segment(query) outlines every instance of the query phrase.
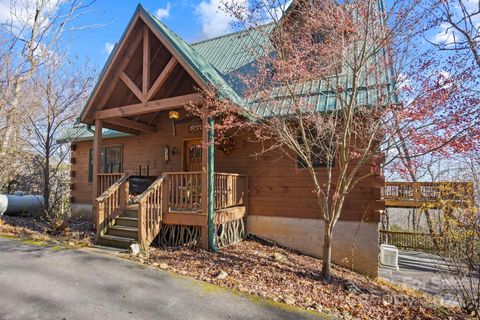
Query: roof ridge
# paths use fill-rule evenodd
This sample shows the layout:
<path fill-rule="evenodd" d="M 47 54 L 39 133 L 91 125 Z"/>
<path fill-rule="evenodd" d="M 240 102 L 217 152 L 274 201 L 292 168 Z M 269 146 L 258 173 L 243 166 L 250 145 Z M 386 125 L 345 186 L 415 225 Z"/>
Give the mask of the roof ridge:
<path fill-rule="evenodd" d="M 222 35 L 206 39 L 190 43 L 191 46 L 193 46 L 207 42 L 216 40 L 233 36 L 241 33 L 245 33 L 252 30 L 261 28 L 273 24 L 273 22 L 269 22 L 264 24 L 249 28 L 236 31 Z"/>

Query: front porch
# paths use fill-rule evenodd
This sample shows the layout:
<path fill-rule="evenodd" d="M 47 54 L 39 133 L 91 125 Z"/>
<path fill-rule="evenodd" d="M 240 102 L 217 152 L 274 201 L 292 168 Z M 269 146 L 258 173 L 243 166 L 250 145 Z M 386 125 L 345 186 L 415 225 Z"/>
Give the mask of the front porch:
<path fill-rule="evenodd" d="M 178 245 L 190 243 L 196 243 L 208 249 L 208 211 L 203 210 L 204 204 L 203 199 L 208 199 L 208 195 L 202 191 L 204 185 L 202 172 L 165 172 L 155 180 L 145 191 L 138 195 L 132 194 L 129 182 L 131 175 L 126 173 L 108 174 L 97 174 L 97 180 L 101 194 L 95 199 L 97 235 L 100 243 L 121 247 L 126 247 L 137 241 L 144 249 L 159 235 L 159 244 L 168 245 Z M 214 182 L 212 186 L 214 199 L 213 204 L 213 228 L 215 245 L 222 246 L 238 241 L 243 237 L 245 229 L 243 220 L 247 210 L 247 175 L 217 172 L 213 174 Z"/>

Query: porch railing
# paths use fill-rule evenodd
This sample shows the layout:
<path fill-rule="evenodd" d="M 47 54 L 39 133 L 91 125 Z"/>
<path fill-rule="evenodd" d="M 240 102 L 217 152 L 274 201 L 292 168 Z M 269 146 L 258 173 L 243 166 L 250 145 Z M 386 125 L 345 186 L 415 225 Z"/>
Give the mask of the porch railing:
<path fill-rule="evenodd" d="M 123 173 L 99 173 L 98 176 L 98 195 L 100 195 L 121 178 L 125 174 Z"/>
<path fill-rule="evenodd" d="M 172 211 L 201 212 L 202 190 L 202 172 L 169 172 L 165 173 L 166 179 L 166 184 L 168 191 L 168 208 Z M 217 210 L 237 206 L 245 206 L 247 194 L 247 175 L 228 173 L 214 173 L 214 209 Z"/>
<path fill-rule="evenodd" d="M 242 206 L 246 205 L 247 189 L 247 176 L 242 174 L 222 173 L 214 173 L 214 187 L 215 201 L 214 206 L 215 210 L 227 208 L 237 206 Z"/>
<path fill-rule="evenodd" d="M 166 177 L 166 183 L 168 191 L 168 206 L 169 210 L 173 211 L 196 212 L 201 212 L 202 184 L 202 172 L 169 172 L 165 173 Z"/>
<path fill-rule="evenodd" d="M 128 189 L 129 187 L 128 182 L 129 174 L 122 174 L 119 179 L 109 186 L 100 196 L 96 198 L 97 221 L 96 222 L 97 237 L 103 235 L 106 229 L 121 212 L 125 209 L 128 199 Z"/>
<path fill-rule="evenodd" d="M 166 176 L 165 174 L 155 180 L 145 192 L 137 199 L 138 207 L 138 240 L 142 249 L 146 249 L 148 246 L 154 239 L 160 230 L 160 223 L 162 219 L 162 211 L 165 211 L 168 195 L 166 193 L 167 189 L 164 184 Z"/>

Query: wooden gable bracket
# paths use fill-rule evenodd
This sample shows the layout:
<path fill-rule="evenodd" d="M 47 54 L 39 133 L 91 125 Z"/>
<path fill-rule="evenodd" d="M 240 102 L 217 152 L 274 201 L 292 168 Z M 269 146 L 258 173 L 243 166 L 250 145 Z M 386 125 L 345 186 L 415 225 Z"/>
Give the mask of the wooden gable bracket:
<path fill-rule="evenodd" d="M 144 102 L 144 96 L 140 90 L 130 78 L 126 75 L 124 71 L 121 71 L 119 76 L 120 78 L 135 95 L 140 101 Z"/>
<path fill-rule="evenodd" d="M 98 104 L 98 105 L 103 107 L 107 102 L 120 79 L 121 74 L 127 66 L 133 56 L 141 41 L 143 37 L 135 37 L 134 39 L 124 56 L 123 56 L 118 69 L 113 77 L 112 81 L 108 85 L 105 91 L 102 92 L 102 97 Z M 117 50 L 120 51 L 120 49 Z"/>
<path fill-rule="evenodd" d="M 149 100 L 157 93 L 159 89 L 164 83 L 168 77 L 172 72 L 177 63 L 177 62 L 176 58 L 172 56 L 172 57 L 167 64 L 155 81 L 150 89 L 147 93 L 147 101 L 151 101 Z"/>

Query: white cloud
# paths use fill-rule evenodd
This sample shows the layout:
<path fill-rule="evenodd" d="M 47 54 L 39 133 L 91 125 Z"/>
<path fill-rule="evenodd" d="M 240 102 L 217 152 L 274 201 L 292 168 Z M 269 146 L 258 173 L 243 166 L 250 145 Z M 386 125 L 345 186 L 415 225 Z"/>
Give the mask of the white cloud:
<path fill-rule="evenodd" d="M 433 37 L 432 42 L 439 44 L 449 45 L 453 44 L 455 37 L 452 28 L 446 23 L 444 23 L 439 26 L 440 31 Z"/>
<path fill-rule="evenodd" d="M 155 11 L 155 15 L 159 20 L 168 18 L 170 14 L 171 4 L 172 3 L 168 2 L 165 8 L 160 8 Z"/>
<path fill-rule="evenodd" d="M 209 37 L 213 37 L 222 35 L 231 31 L 231 25 L 235 22 L 235 18 L 228 13 L 222 10 L 224 4 L 231 5 L 240 5 L 245 6 L 248 4 L 248 0 L 204 0 L 197 6 L 195 12 L 199 16 L 202 27 L 202 32 L 204 36 Z"/>
<path fill-rule="evenodd" d="M 0 23 L 11 25 L 15 28 L 27 27 L 31 27 L 33 24 L 38 1 L 36 0 L 0 0 Z M 60 6 L 64 4 L 67 0 L 45 0 L 42 4 L 39 22 L 40 20 L 40 26 L 47 25 L 49 21 L 49 17 L 56 13 Z"/>
<path fill-rule="evenodd" d="M 115 44 L 108 42 L 106 43 L 105 44 L 105 48 L 104 48 L 107 54 L 110 54 L 112 51 L 115 45 Z"/>
<path fill-rule="evenodd" d="M 268 18 L 267 20 L 272 21 L 276 21 L 280 20 L 280 19 L 292 2 L 292 0 L 289 0 L 279 4 L 278 6 L 274 7 L 268 2 L 265 0 L 267 9 L 269 12 L 269 14 L 267 14 Z"/>

